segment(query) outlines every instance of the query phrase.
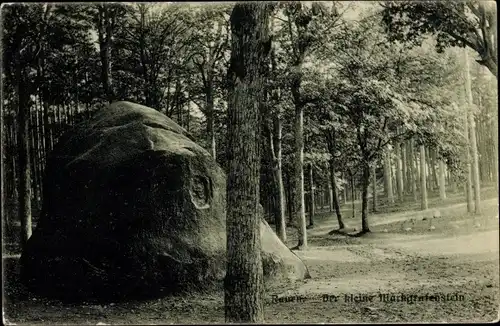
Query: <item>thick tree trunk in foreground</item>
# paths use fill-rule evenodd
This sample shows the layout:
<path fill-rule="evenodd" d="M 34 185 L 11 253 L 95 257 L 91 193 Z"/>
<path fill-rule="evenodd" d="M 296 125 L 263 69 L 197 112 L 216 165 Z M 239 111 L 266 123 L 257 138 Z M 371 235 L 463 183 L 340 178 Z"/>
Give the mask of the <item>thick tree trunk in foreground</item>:
<path fill-rule="evenodd" d="M 235 5 L 231 15 L 232 44 L 229 74 L 230 86 L 228 136 L 228 152 L 229 172 L 227 182 L 227 270 L 225 280 L 225 322 L 252 322 L 262 323 L 264 318 L 262 298 L 263 290 L 263 276 L 261 254 L 259 202 L 260 155 L 259 150 L 259 104 L 263 100 L 264 73 L 261 68 L 266 65 L 269 49 L 269 29 L 268 25 L 270 9 L 267 3 L 244 3 Z"/>
<path fill-rule="evenodd" d="M 420 166 L 421 174 L 420 172 L 421 181 L 420 179 L 421 185 L 421 210 L 425 210 L 428 209 L 427 193 L 427 189 L 426 182 L 427 181 L 426 176 L 425 170 L 426 168 L 426 162 L 425 147 L 424 145 L 420 145 Z"/>

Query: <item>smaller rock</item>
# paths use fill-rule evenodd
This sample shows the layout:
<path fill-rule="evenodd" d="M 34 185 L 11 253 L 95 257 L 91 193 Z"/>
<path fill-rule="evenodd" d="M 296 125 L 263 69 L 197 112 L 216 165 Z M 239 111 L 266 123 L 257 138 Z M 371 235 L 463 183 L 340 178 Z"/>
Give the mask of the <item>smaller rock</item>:
<path fill-rule="evenodd" d="M 429 226 L 431 227 L 428 229 L 433 230 L 435 229 L 435 226 Z"/>
<path fill-rule="evenodd" d="M 434 210 L 433 215 L 434 218 L 438 218 L 441 217 L 441 214 L 439 210 Z"/>
<path fill-rule="evenodd" d="M 386 229 L 384 229 L 383 232 L 386 233 L 389 231 Z"/>
<path fill-rule="evenodd" d="M 427 220 L 427 217 L 425 217 L 421 220 L 423 221 Z"/>
<path fill-rule="evenodd" d="M 405 227 L 405 231 L 408 232 L 413 229 L 411 227 L 407 227 L 406 229 Z"/>

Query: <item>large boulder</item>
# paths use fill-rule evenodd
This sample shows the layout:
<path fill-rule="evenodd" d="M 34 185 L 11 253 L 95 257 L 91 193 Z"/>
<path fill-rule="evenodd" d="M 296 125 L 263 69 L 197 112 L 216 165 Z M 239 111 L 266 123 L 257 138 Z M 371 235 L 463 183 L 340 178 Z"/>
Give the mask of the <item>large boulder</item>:
<path fill-rule="evenodd" d="M 203 289 L 219 286 L 225 274 L 226 245 L 225 222 L 225 205 L 226 183 L 223 171 L 205 150 L 196 144 L 188 132 L 158 111 L 131 102 L 116 102 L 101 110 L 90 120 L 77 126 L 61 138 L 48 160 L 44 182 L 42 215 L 21 256 L 21 276 L 24 283 L 32 290 L 41 294 L 69 299 L 110 298 L 115 299 Z M 265 279 L 301 279 L 309 276 L 304 263 L 281 242 L 264 220 L 261 225 L 263 262 Z"/>

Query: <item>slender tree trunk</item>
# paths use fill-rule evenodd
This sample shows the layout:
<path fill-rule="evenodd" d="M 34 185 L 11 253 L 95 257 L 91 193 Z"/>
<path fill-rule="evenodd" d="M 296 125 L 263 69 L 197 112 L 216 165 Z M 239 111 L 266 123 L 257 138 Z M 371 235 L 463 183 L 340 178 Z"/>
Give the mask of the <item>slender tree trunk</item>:
<path fill-rule="evenodd" d="M 352 208 L 352 217 L 354 220 L 355 216 L 355 189 L 354 185 L 355 185 L 354 179 L 354 175 L 352 174 L 350 175 L 351 185 L 351 196 L 352 202 L 351 200 Z"/>
<path fill-rule="evenodd" d="M 425 146 L 424 145 L 420 145 L 420 164 L 421 174 L 420 172 L 421 178 L 421 210 L 425 210 L 428 209 L 427 192 L 426 181 L 427 181 L 425 172 L 426 164 Z"/>
<path fill-rule="evenodd" d="M 399 143 L 395 143 L 395 150 L 396 170 L 396 182 L 399 202 L 403 202 L 404 198 L 403 181 L 402 167 L 401 158 L 401 147 Z"/>
<path fill-rule="evenodd" d="M 416 169 L 414 163 L 414 142 L 411 138 L 408 142 L 408 154 L 407 152 L 408 160 L 408 167 L 410 171 L 409 174 L 410 185 L 411 187 L 411 192 L 413 196 L 415 202 L 417 202 L 418 198 L 417 197 L 417 188 Z"/>
<path fill-rule="evenodd" d="M 339 225 L 339 229 L 344 229 L 345 227 L 341 214 L 340 207 L 338 199 L 337 190 L 337 184 L 335 170 L 334 163 L 331 159 L 329 164 L 330 172 L 330 180 L 333 198 L 333 203 L 337 218 L 338 223 Z"/>
<path fill-rule="evenodd" d="M 304 190 L 304 179 L 303 162 L 304 158 L 303 147 L 304 147 L 303 140 L 303 109 L 301 104 L 296 105 L 295 120 L 295 159 L 294 157 L 295 169 L 295 193 L 297 198 L 295 202 L 296 208 L 296 219 L 299 232 L 299 237 L 298 248 L 307 249 L 307 241 L 306 222 L 305 213 Z"/>
<path fill-rule="evenodd" d="M 27 101 L 29 95 L 25 93 L 25 87 L 24 82 L 26 77 L 23 70 L 25 69 L 20 62 L 19 53 L 16 53 L 15 67 L 16 71 L 16 78 L 15 85 L 17 98 L 18 112 L 18 159 L 19 191 L 19 217 L 21 221 L 21 246 L 24 247 L 31 236 L 32 231 L 31 218 L 31 182 L 30 167 L 29 134 L 29 109 Z"/>
<path fill-rule="evenodd" d="M 260 231 L 261 219 L 259 215 L 259 191 L 260 163 L 259 140 L 260 134 L 259 111 L 258 102 L 262 106 L 265 79 L 261 67 L 267 63 L 269 49 L 264 45 L 269 43 L 269 21 L 270 9 L 268 3 L 244 3 L 235 5 L 230 18 L 232 35 L 231 64 L 229 70 L 230 89 L 228 135 L 228 150 L 229 172 L 227 182 L 227 270 L 225 280 L 225 322 L 262 323 L 264 319 L 262 298 L 263 292 L 263 278 Z"/>
<path fill-rule="evenodd" d="M 377 187 L 376 168 L 376 163 L 374 163 L 372 167 L 372 212 L 376 212 L 377 210 Z"/>
<path fill-rule="evenodd" d="M 207 131 L 208 143 L 210 147 L 210 152 L 213 158 L 216 159 L 216 149 L 215 130 L 214 107 L 213 91 L 211 83 L 207 86 L 206 95 L 206 105 L 205 109 L 207 125 Z"/>
<path fill-rule="evenodd" d="M 472 174 L 474 185 L 475 214 L 479 214 L 481 211 L 480 187 L 479 170 L 479 163 L 477 146 L 475 125 L 475 121 L 473 113 L 471 109 L 473 102 L 473 97 L 472 93 L 470 72 L 469 61 L 467 53 L 467 49 L 464 49 L 464 58 L 466 65 L 465 79 L 466 81 L 466 90 L 468 106 L 468 119 L 470 139 L 470 149 L 472 157 Z"/>
<path fill-rule="evenodd" d="M 430 162 L 432 179 L 433 187 L 431 188 L 435 189 L 439 187 L 439 185 L 436 168 L 436 153 L 434 149 L 430 148 L 429 151 L 430 157 Z"/>
<path fill-rule="evenodd" d="M 276 223 L 276 231 L 279 238 L 284 242 L 286 241 L 286 229 L 285 206 L 285 198 L 282 168 L 282 123 L 280 117 L 274 117 L 274 131 L 270 140 L 270 144 L 273 157 L 273 168 L 276 191 L 277 196 L 276 197 L 277 202 L 276 205 L 275 217 Z"/>
<path fill-rule="evenodd" d="M 314 165 L 310 164 L 309 169 L 309 182 L 310 190 L 309 188 L 310 195 L 310 199 L 309 220 L 309 227 L 313 227 L 314 225 L 315 205 L 314 183 L 313 172 L 313 166 Z"/>
<path fill-rule="evenodd" d="M 415 152 L 414 151 L 415 158 L 414 162 L 415 166 L 416 178 L 416 183 L 418 191 L 421 191 L 421 177 L 422 173 L 420 164 L 419 163 L 419 157 L 417 153 L 418 148 L 415 145 L 415 141 L 413 141 Z"/>
<path fill-rule="evenodd" d="M 442 200 L 446 199 L 446 192 L 445 181 L 446 183 L 445 177 L 446 173 L 445 168 L 445 164 L 443 160 L 441 158 L 439 161 L 439 187 L 440 199 Z"/>
<path fill-rule="evenodd" d="M 334 207 L 333 190 L 332 183 L 329 181 L 327 182 L 328 186 L 328 197 L 329 211 L 332 212 L 334 211 Z M 331 178 L 330 172 L 331 173 L 329 169 L 329 179 L 331 180 L 332 176 Z"/>
<path fill-rule="evenodd" d="M 498 148 L 498 111 L 493 119 L 492 126 L 493 126 L 492 131 L 493 146 L 492 147 L 492 160 L 491 160 L 493 167 L 492 171 L 493 173 L 493 180 L 495 184 L 495 188 L 497 196 L 496 195 L 497 200 L 497 204 L 498 206 L 499 194 L 499 172 L 498 167 L 499 163 Z"/>
<path fill-rule="evenodd" d="M 386 186 L 385 191 L 389 204 L 394 204 L 393 184 L 392 177 L 392 169 L 390 159 L 390 154 L 391 153 L 387 152 L 384 155 L 384 168 L 385 188 Z"/>
<path fill-rule="evenodd" d="M 409 189 L 409 182 L 408 173 L 406 152 L 407 148 L 405 142 L 400 143 L 401 149 L 401 157 L 402 165 L 403 191 L 404 194 L 408 194 L 410 192 Z"/>
<path fill-rule="evenodd" d="M 111 73 L 111 47 L 113 30 L 111 24 L 114 18 L 109 8 L 105 5 L 100 5 L 98 11 L 98 36 L 100 49 L 101 69 L 101 80 L 105 97 L 110 104 L 114 100 L 114 96 L 112 88 Z"/>
<path fill-rule="evenodd" d="M 365 233 L 370 232 L 368 220 L 368 190 L 370 182 L 370 168 L 369 163 L 365 161 L 364 164 L 363 168 L 362 193 L 362 233 Z"/>
<path fill-rule="evenodd" d="M 467 205 L 467 212 L 470 213 L 472 212 L 473 203 L 473 199 L 472 194 L 473 194 L 472 187 L 472 173 L 470 153 L 469 127 L 468 124 L 468 114 L 466 111 L 465 122 L 465 129 L 464 133 L 466 141 L 465 155 L 466 167 L 466 175 L 465 190 Z"/>
<path fill-rule="evenodd" d="M 293 224 L 293 215 L 294 217 L 293 210 L 294 210 L 293 203 L 293 190 L 291 182 L 291 178 L 290 173 L 287 173 L 287 204 L 288 212 L 289 224 Z"/>

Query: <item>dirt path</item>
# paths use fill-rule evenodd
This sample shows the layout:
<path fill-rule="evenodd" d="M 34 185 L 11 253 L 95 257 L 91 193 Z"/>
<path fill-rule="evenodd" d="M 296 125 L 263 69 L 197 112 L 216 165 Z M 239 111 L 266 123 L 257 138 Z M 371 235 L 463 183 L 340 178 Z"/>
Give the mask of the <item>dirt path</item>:
<path fill-rule="evenodd" d="M 267 323 L 297 323 L 439 322 L 490 321 L 498 319 L 499 297 L 499 241 L 498 220 L 490 214 L 475 221 L 468 217 L 460 219 L 453 216 L 455 210 L 463 210 L 463 205 L 453 205 L 441 210 L 447 214 L 440 219 L 424 220 L 415 218 L 420 212 L 386 215 L 384 220 L 374 219 L 372 224 L 377 231 L 359 238 L 327 234 L 335 225 L 329 221 L 309 231 L 310 245 L 309 250 L 296 252 L 308 266 L 312 279 L 284 284 L 268 284 L 265 297 L 265 318 Z M 34 296 L 14 286 L 8 286 L 6 298 L 7 308 L 5 314 L 8 321 L 20 324 L 162 324 L 177 323 L 192 324 L 224 322 L 223 293 L 197 294 L 181 297 L 168 297 L 164 299 L 103 305 L 83 304 L 71 305 Z M 401 221 L 411 221 L 412 232 L 401 231 Z M 435 223 L 435 229 L 429 230 L 429 222 Z M 4 259 L 16 261 L 18 257 L 12 256 Z"/>
<path fill-rule="evenodd" d="M 464 202 L 443 207 L 433 208 L 420 211 L 413 211 L 389 213 L 377 214 L 370 215 L 370 225 L 371 227 L 398 222 L 407 221 L 413 219 L 432 218 L 435 212 L 439 211 L 440 215 L 461 215 L 465 209 L 466 205 Z M 312 236 L 323 235 L 327 232 L 333 229 L 338 228 L 338 224 L 335 218 L 332 218 L 328 221 L 324 221 L 313 229 L 308 231 L 308 235 Z M 349 227 L 360 228 L 360 223 L 359 219 L 353 220 L 349 218 L 344 218 L 345 224 Z M 485 200 L 481 202 L 485 206 L 493 206 L 496 204 L 497 198 Z"/>

